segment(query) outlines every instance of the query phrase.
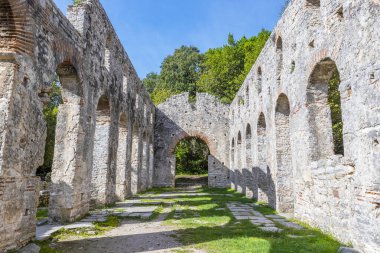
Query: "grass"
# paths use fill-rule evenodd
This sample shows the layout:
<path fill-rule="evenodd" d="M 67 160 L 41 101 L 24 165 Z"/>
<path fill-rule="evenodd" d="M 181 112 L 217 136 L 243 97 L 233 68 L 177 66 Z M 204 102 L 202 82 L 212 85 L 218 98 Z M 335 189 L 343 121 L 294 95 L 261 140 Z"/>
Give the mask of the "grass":
<path fill-rule="evenodd" d="M 256 202 L 230 189 L 216 189 L 200 188 L 195 191 L 206 195 L 175 195 L 171 198 L 162 198 L 158 194 L 182 192 L 182 189 L 164 188 L 156 188 L 148 191 L 144 194 L 140 194 L 142 202 L 149 201 L 161 203 L 147 220 L 153 220 L 163 213 L 164 207 L 170 202 L 172 206 L 164 224 L 172 227 L 176 232 L 174 236 L 185 246 L 175 252 L 180 253 L 193 252 L 192 249 L 196 248 L 205 252 L 216 253 L 236 253 L 240 252 L 265 253 L 326 253 L 337 252 L 341 244 L 331 237 L 305 224 L 301 224 L 306 228 L 299 230 L 283 227 L 283 232 L 279 233 L 264 232 L 247 220 L 237 221 L 228 209 L 226 204 L 231 202 L 244 203 L 256 203 L 254 209 L 264 214 L 277 214 L 274 210 L 265 203 Z M 95 222 L 93 227 L 58 231 L 52 235 L 51 240 L 36 243 L 41 246 L 41 253 L 47 253 L 60 252 L 49 247 L 52 240 L 62 240 L 72 237 L 94 237 L 119 226 L 121 218 L 110 215 L 105 222 Z M 42 218 L 45 214 L 42 209 L 40 214 Z M 293 235 L 292 239 L 289 235 Z"/>
<path fill-rule="evenodd" d="M 165 222 L 166 224 L 177 228 L 177 239 L 186 246 L 180 252 L 187 252 L 187 249 L 197 248 L 206 252 L 225 253 L 245 252 L 266 253 L 326 253 L 337 252 L 341 244 L 331 237 L 320 232 L 319 230 L 308 227 L 302 230 L 286 228 L 280 233 L 276 233 L 264 232 L 246 220 L 240 221 L 235 220 L 226 207 L 227 202 L 253 203 L 254 201 L 236 193 L 232 190 L 200 188 L 197 192 L 210 193 L 210 195 L 202 196 L 180 196 L 169 200 L 175 202 Z M 276 212 L 264 203 L 260 203 L 255 209 L 264 214 L 275 214 Z M 291 238 L 287 235 L 304 236 L 297 238 Z M 158 197 L 154 201 L 167 201 Z M 154 192 L 161 192 L 159 189 Z"/>
<path fill-rule="evenodd" d="M 88 238 L 88 237 L 92 237 L 97 235 L 101 235 L 105 232 L 114 228 L 118 227 L 120 223 L 120 219 L 119 217 L 110 215 L 109 217 L 108 215 L 106 221 L 102 222 L 94 222 L 94 227 L 86 227 L 74 229 L 61 229 L 52 234 L 52 239 L 60 240 L 64 240 L 72 236 Z"/>
<path fill-rule="evenodd" d="M 38 221 L 40 220 L 47 219 L 48 219 L 48 209 L 46 208 L 39 208 L 38 207 L 36 216 Z"/>
<path fill-rule="evenodd" d="M 41 248 L 40 250 L 40 253 L 61 253 L 61 251 L 56 249 L 51 248 L 50 245 L 51 242 L 49 240 L 46 240 L 42 241 L 35 241 L 33 242 Z"/>
<path fill-rule="evenodd" d="M 206 174 L 189 174 L 183 173 L 185 174 L 178 173 L 176 176 L 176 178 L 189 177 L 208 177 L 208 176 L 207 172 Z"/>

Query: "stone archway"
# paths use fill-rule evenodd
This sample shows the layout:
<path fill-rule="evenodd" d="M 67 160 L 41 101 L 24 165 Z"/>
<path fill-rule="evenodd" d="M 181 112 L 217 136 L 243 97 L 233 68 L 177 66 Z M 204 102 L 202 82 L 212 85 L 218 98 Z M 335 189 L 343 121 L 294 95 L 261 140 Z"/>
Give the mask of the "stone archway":
<path fill-rule="evenodd" d="M 180 145 L 184 142 L 188 144 L 193 143 L 193 145 L 199 148 L 203 147 L 203 161 L 207 162 L 207 174 L 214 174 L 215 164 L 212 158 L 215 157 L 214 154 L 216 150 L 213 143 L 203 134 L 198 132 L 196 133 L 191 132 L 189 133 L 181 134 L 178 138 L 174 140 L 170 147 L 170 155 L 169 157 L 171 174 L 172 173 L 174 174 L 175 182 L 175 187 L 179 186 L 190 185 L 194 183 L 196 185 L 204 185 L 208 184 L 208 176 L 203 175 L 199 176 L 194 173 L 190 172 L 191 168 L 193 164 L 192 159 L 188 159 L 186 163 L 189 167 L 183 168 L 183 161 L 177 161 L 177 150 Z M 186 171 L 185 175 L 179 175 L 182 167 L 182 172 Z M 202 167 L 201 165 L 198 166 Z M 194 153 L 191 154 L 194 155 Z M 199 167 L 196 168 L 199 169 Z"/>
<path fill-rule="evenodd" d="M 158 106 L 156 111 L 155 132 L 155 161 L 154 180 L 153 185 L 157 187 L 174 187 L 175 177 L 175 161 L 174 150 L 179 141 L 185 138 L 193 136 L 203 140 L 209 148 L 211 154 L 208 159 L 209 169 L 209 187 L 229 187 L 229 174 L 227 166 L 229 161 L 228 123 L 228 106 L 221 103 L 213 96 L 206 94 L 197 94 L 195 103 L 189 102 L 188 93 L 184 93 L 173 97 Z"/>

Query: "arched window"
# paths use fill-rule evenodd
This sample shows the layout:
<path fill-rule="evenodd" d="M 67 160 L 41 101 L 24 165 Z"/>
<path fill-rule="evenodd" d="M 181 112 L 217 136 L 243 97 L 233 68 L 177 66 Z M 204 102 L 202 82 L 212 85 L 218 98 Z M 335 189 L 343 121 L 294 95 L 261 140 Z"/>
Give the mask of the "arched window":
<path fill-rule="evenodd" d="M 251 139 L 252 137 L 251 128 L 250 124 L 247 124 L 246 129 L 246 164 L 247 166 L 245 167 L 250 167 L 252 163 L 251 146 Z"/>
<path fill-rule="evenodd" d="M 107 70 L 110 71 L 111 67 L 111 55 L 112 41 L 110 36 L 109 36 L 106 41 L 105 49 L 104 54 L 104 65 Z"/>
<path fill-rule="evenodd" d="M 340 96 L 339 88 L 340 80 L 339 73 L 336 64 L 330 58 L 326 58 L 318 63 L 315 67 L 309 79 L 309 83 L 307 87 L 307 102 L 309 110 L 309 123 L 311 134 L 311 138 L 312 160 L 318 160 L 334 154 L 344 154 L 343 139 L 343 127 Z"/>
<path fill-rule="evenodd" d="M 262 71 L 261 67 L 258 67 L 257 74 L 257 84 L 256 86 L 257 92 L 259 95 L 262 91 Z"/>
<path fill-rule="evenodd" d="M 277 80 L 279 81 L 281 80 L 281 76 L 283 67 L 283 45 L 282 38 L 278 36 L 276 44 L 276 48 L 277 66 L 277 70 L 276 74 L 277 76 Z"/>
<path fill-rule="evenodd" d="M 128 126 L 128 119 L 126 114 L 122 113 L 119 120 L 118 147 L 117 151 L 116 184 L 116 195 L 119 200 L 124 200 L 127 196 L 130 189 L 129 181 L 128 179 L 129 165 L 127 161 L 128 151 L 129 153 L 128 136 L 129 131 Z"/>
<path fill-rule="evenodd" d="M 266 161 L 267 157 L 266 150 L 266 124 L 265 117 L 263 113 L 261 113 L 258 120 L 257 129 L 257 133 L 258 143 L 257 141 L 258 146 L 257 151 L 258 149 L 258 160 L 260 168 L 265 171 L 264 167 L 266 167 Z"/>
<path fill-rule="evenodd" d="M 249 106 L 249 87 L 248 84 L 246 88 L 245 94 L 246 100 L 245 98 L 246 102 L 246 105 Z"/>
<path fill-rule="evenodd" d="M 128 93 L 128 77 L 125 75 L 123 75 L 122 91 L 126 94 Z"/>
<path fill-rule="evenodd" d="M 264 114 L 265 113 L 261 113 L 258 119 L 257 128 L 257 149 L 258 171 L 258 180 L 258 186 L 259 184 L 258 193 L 258 200 L 261 201 L 268 202 L 269 200 L 268 195 L 268 191 L 267 168 L 267 160 L 268 156 L 267 151 L 267 143 L 266 122 Z"/>
<path fill-rule="evenodd" d="M 142 151 L 142 139 L 141 141 L 142 136 L 140 136 L 140 128 L 136 121 L 133 125 L 132 134 L 131 164 L 131 189 L 130 193 L 133 195 L 137 193 L 138 191 L 138 180 L 139 172 L 141 165 L 140 155 Z"/>

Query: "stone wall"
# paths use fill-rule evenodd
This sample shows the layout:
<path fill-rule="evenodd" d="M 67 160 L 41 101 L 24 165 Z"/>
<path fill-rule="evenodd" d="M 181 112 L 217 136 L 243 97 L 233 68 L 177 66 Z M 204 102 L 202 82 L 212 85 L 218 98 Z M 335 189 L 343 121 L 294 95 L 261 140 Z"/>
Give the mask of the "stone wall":
<path fill-rule="evenodd" d="M 350 243 L 365 252 L 372 253 L 380 251 L 380 162 L 379 136 L 380 132 L 380 1 L 313 0 L 293 0 L 279 21 L 265 47 L 243 84 L 230 108 L 230 168 L 232 175 L 232 186 L 250 196 L 266 201 L 281 212 L 291 213 L 297 218 L 320 228 L 324 231 L 332 234 L 345 243 Z M 339 72 L 341 81 L 340 85 L 341 103 L 343 122 L 344 156 L 334 153 L 334 147 L 329 106 L 327 102 L 327 90 L 330 76 L 336 68 Z"/>
<path fill-rule="evenodd" d="M 231 106 L 221 104 L 215 97 L 205 94 L 197 94 L 196 102 L 189 102 L 188 94 L 177 95 L 155 108 L 137 75 L 106 14 L 98 0 L 88 0 L 69 8 L 66 18 L 50 0 L 0 0 L 1 39 L 0 48 L 0 252 L 22 246 L 34 237 L 39 185 L 36 170 L 43 162 L 46 133 L 43 108 L 48 98 L 53 80 L 58 76 L 62 87 L 64 103 L 59 107 L 49 212 L 50 219 L 57 221 L 72 221 L 86 214 L 91 206 L 102 205 L 122 199 L 152 186 L 174 186 L 175 168 L 174 150 L 180 140 L 191 136 L 201 138 L 209 146 L 209 187 L 232 187 L 248 196 L 267 202 L 279 211 L 288 213 L 333 235 L 345 243 L 350 243 L 367 253 L 380 252 L 380 164 L 380 4 L 378 0 L 293 0 L 283 14 L 261 54 L 243 84 Z M 344 146 L 344 156 L 334 153 L 331 113 L 327 100 L 329 80 L 336 69 L 339 73 Z"/>
<path fill-rule="evenodd" d="M 174 187 L 175 175 L 175 148 L 182 139 L 189 137 L 197 137 L 204 141 L 208 146 L 211 154 L 209 158 L 209 187 L 227 187 L 229 183 L 228 162 L 228 141 L 227 137 L 229 133 L 228 126 L 228 106 L 221 103 L 213 96 L 202 93 L 197 93 L 195 102 L 189 102 L 189 93 L 184 93 L 170 98 L 163 103 L 157 106 L 156 113 L 156 119 L 154 128 L 155 140 L 154 186 L 160 187 L 165 186 L 170 187 Z"/>
<path fill-rule="evenodd" d="M 55 221 L 72 221 L 88 213 L 90 205 L 104 205 L 131 195 L 134 189 L 142 190 L 151 186 L 152 164 L 148 162 L 150 152 L 140 152 L 137 157 L 132 157 L 132 148 L 142 150 L 153 145 L 153 125 L 155 108 L 121 44 L 104 10 L 98 0 L 89 0 L 68 8 L 67 19 L 51 0 L 0 0 L 1 7 L 6 7 L 7 11 L 1 10 L 0 17 L 2 21 L 1 33 L 7 35 L 0 40 L 0 220 L 0 252 L 19 247 L 34 238 L 36 209 L 37 205 L 39 180 L 35 178 L 36 170 L 43 162 L 46 134 L 46 125 L 43 115 L 43 108 L 49 97 L 53 80 L 58 76 L 62 89 L 64 103 L 59 106 L 56 133 L 56 139 L 50 195 L 49 217 Z M 132 133 L 138 133 L 136 142 L 132 145 Z M 133 159 L 137 160 L 134 164 L 136 171 L 132 171 L 131 163 Z M 135 173 L 138 179 L 132 183 L 132 177 Z"/>

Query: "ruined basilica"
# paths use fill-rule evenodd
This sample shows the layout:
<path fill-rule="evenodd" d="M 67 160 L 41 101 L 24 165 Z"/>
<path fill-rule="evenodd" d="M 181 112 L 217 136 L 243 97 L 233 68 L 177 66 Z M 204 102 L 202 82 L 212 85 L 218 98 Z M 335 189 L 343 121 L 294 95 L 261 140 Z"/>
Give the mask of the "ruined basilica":
<path fill-rule="evenodd" d="M 63 15 L 52 0 L 0 0 L 0 252 L 20 247 L 34 239 L 40 180 L 35 171 L 43 162 L 47 128 L 42 112 L 57 74 L 62 87 L 63 104 L 59 105 L 49 206 L 49 218 L 56 222 L 71 222 L 86 215 L 91 208 L 127 198 L 152 187 L 174 186 L 175 170 L 175 146 L 184 138 L 193 136 L 201 139 L 209 146 L 209 187 L 232 188 L 260 201 L 266 201 L 279 212 L 286 213 L 368 253 L 380 252 L 380 0 L 292 0 L 274 30 L 231 105 L 222 104 L 218 99 L 208 94 L 198 93 L 195 102 L 190 102 L 187 93 L 174 96 L 156 107 L 140 80 L 99 0 L 85 0 L 68 8 L 67 16 Z M 341 82 L 339 87 L 343 125 L 344 154 L 335 154 L 330 109 L 327 101 L 329 81 L 335 71 L 339 71 Z"/>

